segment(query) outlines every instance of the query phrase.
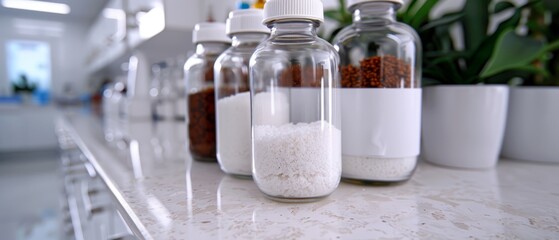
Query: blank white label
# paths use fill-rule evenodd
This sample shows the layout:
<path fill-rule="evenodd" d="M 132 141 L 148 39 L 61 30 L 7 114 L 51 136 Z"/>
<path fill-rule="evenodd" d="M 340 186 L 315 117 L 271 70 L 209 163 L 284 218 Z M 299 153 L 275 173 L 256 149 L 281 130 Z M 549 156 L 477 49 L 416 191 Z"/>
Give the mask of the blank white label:
<path fill-rule="evenodd" d="M 421 89 L 351 89 L 343 88 L 342 93 L 342 149 L 343 155 L 362 156 L 372 156 L 388 158 L 397 158 L 415 156 L 419 155 L 420 149 L 421 105 Z"/>

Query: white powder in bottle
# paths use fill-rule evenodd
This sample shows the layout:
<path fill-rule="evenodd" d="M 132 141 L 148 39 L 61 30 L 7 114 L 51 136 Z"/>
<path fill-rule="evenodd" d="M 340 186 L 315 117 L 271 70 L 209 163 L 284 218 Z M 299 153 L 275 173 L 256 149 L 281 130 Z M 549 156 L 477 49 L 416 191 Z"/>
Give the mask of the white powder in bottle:
<path fill-rule="evenodd" d="M 328 195 L 335 190 L 339 183 L 341 172 L 341 131 L 324 120 L 311 123 L 286 124 L 279 126 L 270 126 L 266 125 L 254 127 L 255 174 L 254 178 L 260 190 L 272 197 L 297 199 L 322 197 Z"/>
<path fill-rule="evenodd" d="M 216 105 L 217 117 L 217 157 L 221 167 L 224 172 L 235 175 L 248 176 L 252 176 L 251 139 L 251 133 L 250 92 L 245 92 L 223 98 L 218 100 Z M 278 125 L 287 123 L 289 116 L 289 109 L 287 99 L 282 93 L 276 93 L 272 99 L 271 93 L 265 92 L 256 95 L 257 100 L 257 104 L 256 108 L 260 109 L 259 114 L 255 117 L 257 122 L 264 122 L 270 125 Z"/>
<path fill-rule="evenodd" d="M 413 172 L 416 166 L 417 157 L 398 158 L 363 157 L 343 155 L 342 168 L 342 177 L 350 179 L 377 181 L 401 181 L 409 179 L 409 177 Z"/>
<path fill-rule="evenodd" d="M 251 141 L 250 102 L 250 92 L 245 92 L 217 100 L 216 106 L 217 116 L 217 157 L 221 167 L 224 172 L 232 174 L 250 176 L 252 171 L 251 156 Z"/>

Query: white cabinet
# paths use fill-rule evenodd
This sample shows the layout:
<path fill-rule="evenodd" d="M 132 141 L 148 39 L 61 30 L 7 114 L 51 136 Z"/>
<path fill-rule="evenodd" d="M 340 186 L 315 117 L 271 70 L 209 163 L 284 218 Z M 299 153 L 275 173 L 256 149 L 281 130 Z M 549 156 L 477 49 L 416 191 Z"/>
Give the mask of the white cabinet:
<path fill-rule="evenodd" d="M 192 42 L 192 31 L 196 23 L 205 21 L 210 17 L 216 21 L 225 21 L 228 12 L 234 9 L 236 1 L 226 0 L 110 0 L 105 7 L 99 14 L 89 32 L 87 67 L 91 76 L 103 70 L 114 69 L 127 60 L 134 50 L 141 50 L 148 55 L 150 62 L 154 63 L 171 57 L 184 56 L 190 51 L 194 49 Z"/>
<path fill-rule="evenodd" d="M 92 25 L 88 33 L 87 54 L 86 63 L 89 73 L 95 72 L 105 67 L 110 63 L 114 61 L 126 53 L 126 44 L 125 40 L 126 34 L 126 15 L 124 9 L 123 10 L 125 0 L 111 0 L 99 14 L 96 21 Z"/>
<path fill-rule="evenodd" d="M 162 32 L 166 28 L 165 17 L 164 4 L 162 0 L 137 0 L 135 1 L 127 1 L 125 8 L 128 15 L 127 43 L 131 48 L 135 48 L 142 42 Z"/>
<path fill-rule="evenodd" d="M 0 152 L 8 152 L 27 151 L 53 149 L 57 147 L 57 143 L 54 130 L 54 117 L 57 111 L 54 107 L 46 106 L 47 107 L 33 106 L 19 106 L 16 108 L 5 108 L 0 105 Z"/>

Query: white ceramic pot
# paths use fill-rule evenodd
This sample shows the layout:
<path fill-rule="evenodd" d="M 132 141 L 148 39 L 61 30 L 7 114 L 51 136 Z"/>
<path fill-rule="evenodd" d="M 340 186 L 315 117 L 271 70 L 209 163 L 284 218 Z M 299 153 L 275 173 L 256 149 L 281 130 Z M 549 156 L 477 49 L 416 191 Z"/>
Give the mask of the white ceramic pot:
<path fill-rule="evenodd" d="M 555 163 L 559 163 L 559 87 L 517 87 L 511 89 L 509 106 L 508 119 L 502 151 L 501 155 L 507 158 L 530 161 L 534 161 Z"/>
<path fill-rule="evenodd" d="M 503 85 L 463 85 L 459 86 L 443 86 L 427 87 L 423 89 L 422 147 L 423 145 L 422 157 L 429 162 L 439 165 L 458 168 L 479 169 L 491 168 L 496 165 L 501 147 L 504 133 L 507 109 L 509 88 Z"/>

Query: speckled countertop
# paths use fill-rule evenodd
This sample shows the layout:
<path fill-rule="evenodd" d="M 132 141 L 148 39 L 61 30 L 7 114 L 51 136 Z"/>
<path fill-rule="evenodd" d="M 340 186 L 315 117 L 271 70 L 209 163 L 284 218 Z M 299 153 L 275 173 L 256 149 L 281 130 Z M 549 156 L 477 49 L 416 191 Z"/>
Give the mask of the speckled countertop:
<path fill-rule="evenodd" d="M 135 123 L 128 126 L 132 140 L 129 146 L 117 146 L 104 140 L 100 121 L 91 117 L 78 115 L 65 118 L 65 123 L 72 136 L 106 183 L 117 201 L 122 214 L 136 236 L 141 239 L 400 239 L 559 239 L 559 165 L 547 165 L 505 160 L 501 160 L 495 170 L 475 171 L 448 169 L 421 163 L 412 179 L 401 185 L 385 187 L 360 186 L 342 182 L 336 191 L 329 197 L 315 203 L 291 204 L 275 202 L 266 198 L 251 180 L 239 179 L 223 174 L 216 163 L 203 163 L 192 161 L 189 156 L 174 143 L 179 142 L 184 130 L 183 124 L 167 123 L 154 125 L 150 123 Z"/>

